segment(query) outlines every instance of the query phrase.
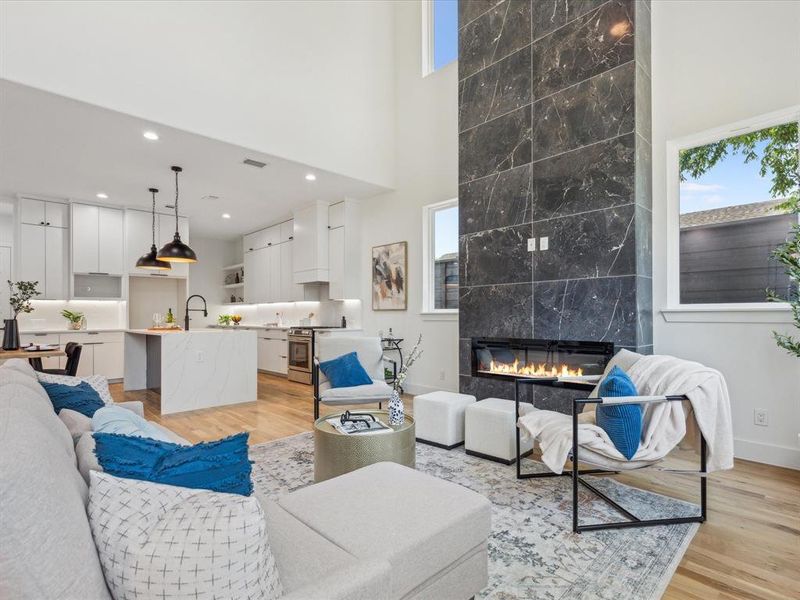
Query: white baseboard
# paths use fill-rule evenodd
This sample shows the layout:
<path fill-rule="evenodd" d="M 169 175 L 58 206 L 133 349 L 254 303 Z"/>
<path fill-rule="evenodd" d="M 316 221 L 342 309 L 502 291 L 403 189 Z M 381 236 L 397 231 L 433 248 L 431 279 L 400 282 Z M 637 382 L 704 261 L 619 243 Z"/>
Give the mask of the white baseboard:
<path fill-rule="evenodd" d="M 736 458 L 783 467 L 800 470 L 800 448 L 794 448 L 740 439 L 734 439 L 734 454 Z"/>

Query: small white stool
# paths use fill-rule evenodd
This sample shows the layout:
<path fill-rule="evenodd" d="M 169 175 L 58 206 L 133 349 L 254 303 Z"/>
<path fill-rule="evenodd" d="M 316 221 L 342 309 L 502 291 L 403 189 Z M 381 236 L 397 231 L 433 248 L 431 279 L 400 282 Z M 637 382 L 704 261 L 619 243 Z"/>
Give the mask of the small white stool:
<path fill-rule="evenodd" d="M 476 402 L 476 397 L 472 395 L 442 391 L 436 391 L 414 397 L 413 406 L 413 413 L 416 430 L 416 441 L 447 449 L 452 449 L 464 443 L 464 429 L 465 411 L 468 406 Z"/>
<path fill-rule="evenodd" d="M 510 465 L 516 461 L 516 438 L 515 401 L 496 398 L 488 398 L 467 406 L 465 417 L 465 449 L 468 454 Z M 523 456 L 531 452 L 533 447 L 533 441 L 525 442 L 521 440 L 520 453 Z M 532 410 L 533 406 L 527 403 L 520 403 L 520 416 Z"/>

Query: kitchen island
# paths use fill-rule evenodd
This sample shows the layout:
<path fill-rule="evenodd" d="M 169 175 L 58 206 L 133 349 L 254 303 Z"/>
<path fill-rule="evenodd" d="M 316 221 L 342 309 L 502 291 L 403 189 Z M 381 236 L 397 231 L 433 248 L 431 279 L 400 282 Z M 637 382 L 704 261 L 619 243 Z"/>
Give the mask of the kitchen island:
<path fill-rule="evenodd" d="M 255 331 L 219 329 L 202 329 L 186 331 L 160 331 L 138 329 L 126 330 L 124 347 L 125 357 L 124 390 L 129 391 L 147 389 L 157 390 L 161 395 L 161 415 L 219 406 L 255 401 L 257 397 L 257 335 Z"/>

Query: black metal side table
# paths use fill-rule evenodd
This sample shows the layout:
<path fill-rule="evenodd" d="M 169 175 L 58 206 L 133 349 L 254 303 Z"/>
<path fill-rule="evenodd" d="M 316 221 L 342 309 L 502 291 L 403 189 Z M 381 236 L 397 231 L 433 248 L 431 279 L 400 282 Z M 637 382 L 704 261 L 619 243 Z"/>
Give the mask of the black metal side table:
<path fill-rule="evenodd" d="M 381 343 L 384 354 L 388 352 L 396 352 L 398 356 L 398 361 L 387 357 L 386 360 L 392 363 L 393 372 L 391 378 L 385 380 L 390 385 L 394 384 L 397 379 L 398 371 L 402 369 L 403 365 L 403 355 L 401 345 L 403 341 L 403 338 L 393 338 L 381 338 Z"/>

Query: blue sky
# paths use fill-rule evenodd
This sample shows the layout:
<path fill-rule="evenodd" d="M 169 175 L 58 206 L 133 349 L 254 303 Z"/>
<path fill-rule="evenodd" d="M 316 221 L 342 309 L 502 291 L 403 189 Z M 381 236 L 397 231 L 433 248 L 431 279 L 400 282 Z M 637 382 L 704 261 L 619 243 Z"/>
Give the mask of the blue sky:
<path fill-rule="evenodd" d="M 755 160 L 745 164 L 742 154 L 729 154 L 703 176 L 697 179 L 688 179 L 680 184 L 680 214 L 723 207 L 770 200 L 772 197 L 769 191 L 771 184 L 770 177 L 762 178 L 759 173 L 760 161 Z M 762 155 L 767 142 L 761 142 L 755 146 L 757 154 Z"/>
<path fill-rule="evenodd" d="M 457 0 L 434 0 L 434 71 L 457 59 L 458 41 Z"/>
<path fill-rule="evenodd" d="M 434 215 L 435 239 L 435 246 L 434 251 L 436 260 L 442 256 L 442 255 L 458 251 L 458 207 L 455 206 L 450 208 L 436 211 Z"/>

